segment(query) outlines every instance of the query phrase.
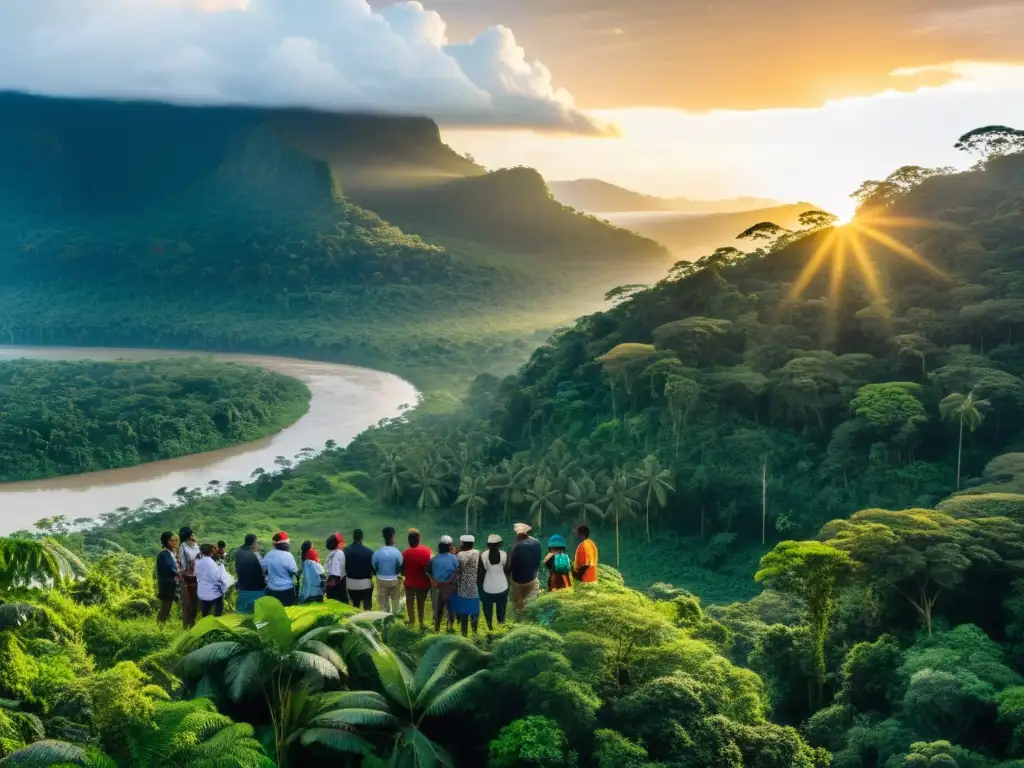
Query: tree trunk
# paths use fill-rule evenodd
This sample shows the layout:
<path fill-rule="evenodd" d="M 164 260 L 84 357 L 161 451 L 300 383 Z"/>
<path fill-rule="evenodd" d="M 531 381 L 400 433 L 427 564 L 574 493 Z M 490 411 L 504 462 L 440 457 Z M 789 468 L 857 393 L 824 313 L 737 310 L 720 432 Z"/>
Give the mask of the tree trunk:
<path fill-rule="evenodd" d="M 620 545 L 619 522 L 619 513 L 617 508 L 616 510 L 615 517 L 616 539 L 616 568 L 619 569 L 620 567 Z"/>
<path fill-rule="evenodd" d="M 764 457 L 762 476 L 762 547 L 765 547 L 766 537 L 766 476 L 767 456 Z"/>
<path fill-rule="evenodd" d="M 956 489 L 959 490 L 961 481 L 961 469 L 962 445 L 964 415 L 963 410 L 961 410 L 960 424 L 959 429 L 958 454 Z"/>
<path fill-rule="evenodd" d="M 650 499 L 652 488 L 650 485 L 647 492 L 646 505 L 646 534 L 648 549 L 650 545 L 650 524 L 649 515 L 650 503 Z"/>

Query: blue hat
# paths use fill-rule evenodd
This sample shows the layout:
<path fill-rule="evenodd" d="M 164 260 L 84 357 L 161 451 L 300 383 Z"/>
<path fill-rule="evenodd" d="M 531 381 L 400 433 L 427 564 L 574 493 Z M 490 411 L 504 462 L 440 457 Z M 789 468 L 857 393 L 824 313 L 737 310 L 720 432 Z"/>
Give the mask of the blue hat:
<path fill-rule="evenodd" d="M 564 537 L 560 534 L 553 534 L 548 540 L 548 548 L 566 548 L 566 543 Z"/>

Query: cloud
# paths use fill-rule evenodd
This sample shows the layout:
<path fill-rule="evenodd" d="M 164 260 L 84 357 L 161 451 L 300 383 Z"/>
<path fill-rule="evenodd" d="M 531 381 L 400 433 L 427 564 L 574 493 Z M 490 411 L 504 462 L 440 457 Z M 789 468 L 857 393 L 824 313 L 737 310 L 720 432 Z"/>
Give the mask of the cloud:
<path fill-rule="evenodd" d="M 326 110 L 428 115 L 446 125 L 516 127 L 584 134 L 612 133 L 607 125 L 576 108 L 569 92 L 555 86 L 547 66 L 528 59 L 509 28 L 494 25 L 463 44 L 448 42 L 445 20 L 417 2 L 402 2 L 372 11 L 364 0 L 4 0 L 0 6 L 0 89 L 53 95 L 153 99 L 177 103 L 304 107 Z"/>

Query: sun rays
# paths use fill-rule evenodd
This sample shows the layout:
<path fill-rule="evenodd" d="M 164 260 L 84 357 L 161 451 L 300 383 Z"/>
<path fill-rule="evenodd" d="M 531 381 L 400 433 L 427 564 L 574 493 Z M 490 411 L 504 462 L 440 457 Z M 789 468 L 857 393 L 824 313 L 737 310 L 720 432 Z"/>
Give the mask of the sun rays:
<path fill-rule="evenodd" d="M 829 300 L 834 312 L 841 294 L 848 268 L 856 268 L 873 301 L 886 301 L 878 269 L 866 244 L 870 242 L 899 257 L 934 277 L 948 279 L 946 274 L 906 244 L 882 229 L 915 228 L 935 227 L 935 223 L 919 219 L 875 216 L 861 216 L 844 225 L 830 228 L 804 266 L 787 295 L 786 302 L 792 302 L 799 298 L 822 269 L 829 268 Z"/>

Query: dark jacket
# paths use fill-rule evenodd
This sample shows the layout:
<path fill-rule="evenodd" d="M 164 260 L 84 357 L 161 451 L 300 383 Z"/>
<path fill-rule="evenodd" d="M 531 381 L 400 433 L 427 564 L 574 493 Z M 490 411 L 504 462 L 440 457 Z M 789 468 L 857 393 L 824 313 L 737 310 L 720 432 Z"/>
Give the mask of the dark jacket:
<path fill-rule="evenodd" d="M 255 552 L 248 548 L 239 548 L 234 551 L 234 560 L 237 579 L 237 590 L 242 591 L 259 591 L 266 589 L 266 581 L 262 565 L 259 558 Z"/>
<path fill-rule="evenodd" d="M 176 582 L 178 573 L 178 568 L 177 561 L 172 551 L 165 548 L 158 554 L 156 564 L 157 579 L 159 582 L 170 583 Z"/>
<path fill-rule="evenodd" d="M 537 578 L 542 559 L 542 551 L 540 542 L 532 537 L 528 537 L 524 540 L 517 540 L 513 545 L 510 551 L 510 574 L 512 581 L 521 584 L 528 584 Z"/>
<path fill-rule="evenodd" d="M 373 574 L 372 560 L 373 550 L 361 543 L 354 543 L 344 548 L 346 570 L 346 574 L 349 579 L 365 579 L 372 578 Z"/>

